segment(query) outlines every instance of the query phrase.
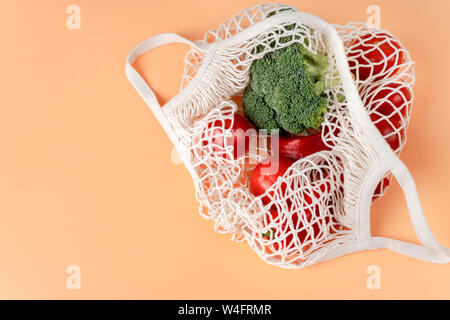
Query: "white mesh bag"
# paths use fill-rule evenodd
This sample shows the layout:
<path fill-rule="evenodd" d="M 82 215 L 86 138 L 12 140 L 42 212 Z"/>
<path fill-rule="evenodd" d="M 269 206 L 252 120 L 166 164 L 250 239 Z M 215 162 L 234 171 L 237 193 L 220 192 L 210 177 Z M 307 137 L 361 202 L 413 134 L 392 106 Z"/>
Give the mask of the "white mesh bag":
<path fill-rule="evenodd" d="M 370 29 L 365 24 L 331 25 L 317 17 L 286 6 L 266 4 L 243 11 L 206 34 L 204 40 L 193 42 L 175 34 L 162 34 L 143 41 L 133 49 L 127 59 L 126 72 L 128 78 L 149 106 L 170 138 L 193 179 L 201 215 L 214 221 L 216 232 L 230 233 L 235 241 L 245 241 L 268 263 L 287 268 L 300 268 L 361 250 L 385 248 L 413 257 L 436 263 L 450 263 L 450 250 L 439 245 L 429 228 L 424 216 L 414 182 L 408 170 L 398 157 L 405 142 L 412 100 L 413 64 L 408 53 L 393 36 L 385 31 Z M 249 189 L 249 177 L 257 163 L 274 153 L 270 137 L 252 133 L 250 147 L 241 158 L 234 159 L 232 146 L 225 143 L 224 148 L 211 148 L 211 142 L 218 134 L 229 136 L 234 113 L 242 113 L 241 106 L 230 98 L 241 95 L 249 82 L 249 70 L 253 60 L 262 58 L 266 53 L 288 46 L 295 42 L 301 43 L 310 52 L 322 51 L 327 56 L 330 66 L 326 74 L 327 111 L 322 126 L 322 139 L 329 149 L 298 160 L 262 196 L 254 196 Z M 169 43 L 187 43 L 191 48 L 185 58 L 185 72 L 179 94 L 161 108 L 153 92 L 132 65 L 138 57 L 148 51 Z M 372 201 L 382 196 L 392 176 L 396 178 L 403 190 L 412 222 L 421 245 L 383 237 L 373 237 L 370 232 L 370 210 Z M 380 63 L 358 59 L 358 44 L 376 36 L 383 41 L 395 41 L 395 50 Z M 395 129 L 383 137 L 375 125 L 379 120 L 391 124 L 394 116 L 398 121 Z M 388 98 L 394 94 L 400 95 L 404 102 L 400 107 L 392 104 Z M 381 105 L 393 108 L 390 115 L 378 112 Z M 396 150 L 390 149 L 389 139 L 397 139 Z M 262 200 L 263 196 L 270 201 L 265 204 Z M 394 66 L 387 62 L 396 59 Z M 212 125 L 221 130 L 211 130 Z"/>

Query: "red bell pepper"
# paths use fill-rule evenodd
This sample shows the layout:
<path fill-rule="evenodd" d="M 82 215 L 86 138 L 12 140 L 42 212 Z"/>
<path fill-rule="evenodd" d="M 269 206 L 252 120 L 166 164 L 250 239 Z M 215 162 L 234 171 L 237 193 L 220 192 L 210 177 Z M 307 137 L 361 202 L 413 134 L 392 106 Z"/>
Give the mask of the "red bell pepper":
<path fill-rule="evenodd" d="M 279 137 L 279 150 L 280 154 L 295 161 L 320 151 L 325 150 L 331 150 L 324 143 L 321 136 L 321 132 L 307 136 Z"/>

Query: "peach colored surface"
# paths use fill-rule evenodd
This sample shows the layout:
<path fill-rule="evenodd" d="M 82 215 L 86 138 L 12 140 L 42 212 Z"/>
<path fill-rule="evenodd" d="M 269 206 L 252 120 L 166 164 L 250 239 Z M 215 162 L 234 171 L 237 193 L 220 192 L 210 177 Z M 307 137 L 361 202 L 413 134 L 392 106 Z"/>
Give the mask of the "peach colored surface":
<path fill-rule="evenodd" d="M 265 264 L 247 245 L 232 242 L 228 236 L 214 233 L 212 222 L 200 218 L 192 184 L 186 168 L 171 161 L 171 143 L 149 109 L 125 77 L 124 66 L 127 54 L 139 41 L 162 32 L 175 32 L 195 40 L 238 11 L 256 5 L 258 1 L 81 1 L 0 1 L 0 89 L 0 298 L 113 298 L 188 299 L 239 298 L 296 299 L 327 298 L 450 298 L 450 269 L 448 265 L 434 265 L 384 250 L 356 253 L 302 270 L 285 270 Z M 450 246 L 450 148 L 450 111 L 449 94 L 450 80 L 449 1 L 308 1 L 284 2 L 338 24 L 367 20 L 366 8 L 373 3 L 381 8 L 382 26 L 398 36 L 417 62 L 414 108 L 403 159 L 415 177 L 430 227 L 442 245 Z M 164 103 L 178 91 L 186 46 L 172 44 L 147 55 L 136 64 Z M 399 187 L 394 184 L 372 210 L 372 233 L 417 242 Z M 81 30 L 66 29 L 66 7 L 76 3 L 81 9 Z M 66 267 L 79 264 L 81 271 L 81 290 L 66 289 Z M 381 290 L 370 290 L 366 288 L 367 267 L 374 264 L 381 268 Z"/>

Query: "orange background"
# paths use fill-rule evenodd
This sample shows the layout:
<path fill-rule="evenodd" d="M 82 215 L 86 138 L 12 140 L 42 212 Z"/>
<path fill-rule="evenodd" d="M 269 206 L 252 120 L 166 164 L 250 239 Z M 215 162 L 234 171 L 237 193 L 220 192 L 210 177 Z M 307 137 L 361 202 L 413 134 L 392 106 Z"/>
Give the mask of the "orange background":
<path fill-rule="evenodd" d="M 302 270 L 285 270 L 265 264 L 247 245 L 232 242 L 228 236 L 214 233 L 212 222 L 200 218 L 192 184 L 187 169 L 170 161 L 172 145 L 149 109 L 126 78 L 124 72 L 125 59 L 132 47 L 144 39 L 163 32 L 176 32 L 191 39 L 201 39 L 204 33 L 243 9 L 256 5 L 258 1 L 129 1 L 11 1 L 0 2 L 0 89 L 0 298 L 125 298 L 176 299 L 253 298 L 282 299 L 339 298 L 450 298 L 450 274 L 448 265 L 434 265 L 384 250 L 356 253 Z M 414 175 L 430 227 L 442 245 L 450 246 L 449 163 L 450 106 L 448 98 L 450 83 L 449 1 L 372 1 L 293 1 L 285 2 L 333 23 L 367 20 L 366 8 L 373 3 L 381 8 L 381 26 L 399 37 L 417 63 L 414 107 L 407 144 L 401 157 Z M 187 46 L 172 44 L 149 54 L 138 62 L 138 66 L 164 103 L 177 92 Z M 372 210 L 372 233 L 417 242 L 399 187 L 394 184 Z M 66 7 L 76 3 L 81 9 L 81 30 L 66 29 Z M 73 264 L 81 267 L 81 290 L 66 289 L 66 267 Z M 366 288 L 367 267 L 374 264 L 381 268 L 381 290 L 370 290 Z"/>

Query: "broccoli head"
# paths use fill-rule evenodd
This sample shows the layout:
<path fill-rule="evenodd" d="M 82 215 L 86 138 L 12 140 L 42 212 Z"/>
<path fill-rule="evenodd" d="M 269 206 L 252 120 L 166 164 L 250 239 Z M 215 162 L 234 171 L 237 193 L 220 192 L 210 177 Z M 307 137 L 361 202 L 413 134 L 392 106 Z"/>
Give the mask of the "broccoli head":
<path fill-rule="evenodd" d="M 244 93 L 243 100 L 244 112 L 248 119 L 261 129 L 266 129 L 270 134 L 273 129 L 283 130 L 293 134 L 303 133 L 310 129 L 318 129 L 323 121 L 327 107 L 327 103 L 324 94 L 324 74 L 328 69 L 328 58 L 322 53 L 313 54 L 297 42 L 287 47 L 268 53 L 264 57 L 253 62 L 250 69 L 250 82 Z"/>

